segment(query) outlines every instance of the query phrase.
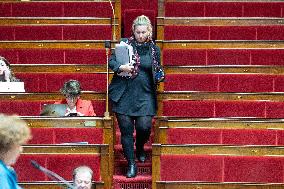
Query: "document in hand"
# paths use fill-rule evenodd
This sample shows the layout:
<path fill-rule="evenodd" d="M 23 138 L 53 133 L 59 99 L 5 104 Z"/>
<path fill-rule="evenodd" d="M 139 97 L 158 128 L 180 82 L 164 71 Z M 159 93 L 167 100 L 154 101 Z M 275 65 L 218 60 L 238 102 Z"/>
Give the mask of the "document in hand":
<path fill-rule="evenodd" d="M 134 55 L 133 51 L 133 47 L 130 45 L 129 45 L 122 41 L 118 44 L 115 45 L 115 51 L 116 61 L 122 64 L 128 64 L 133 65 L 134 61 L 133 60 Z M 133 74 L 125 72 L 122 72 L 117 75 L 123 76 L 127 77 L 126 76 L 130 77 Z"/>

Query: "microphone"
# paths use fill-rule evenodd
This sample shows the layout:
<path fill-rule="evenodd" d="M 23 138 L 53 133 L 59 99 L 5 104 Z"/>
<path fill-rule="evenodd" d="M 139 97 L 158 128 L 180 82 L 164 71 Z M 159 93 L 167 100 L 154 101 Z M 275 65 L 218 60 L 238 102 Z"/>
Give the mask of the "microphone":
<path fill-rule="evenodd" d="M 58 182 L 59 180 L 60 181 L 68 187 L 68 189 L 76 189 L 73 185 L 69 183 L 63 178 L 57 174 L 39 165 L 36 161 L 32 160 L 30 162 L 33 167 L 39 170 L 49 177 L 51 179 L 54 181 L 58 181 L 57 182 L 58 184 L 62 184 Z"/>

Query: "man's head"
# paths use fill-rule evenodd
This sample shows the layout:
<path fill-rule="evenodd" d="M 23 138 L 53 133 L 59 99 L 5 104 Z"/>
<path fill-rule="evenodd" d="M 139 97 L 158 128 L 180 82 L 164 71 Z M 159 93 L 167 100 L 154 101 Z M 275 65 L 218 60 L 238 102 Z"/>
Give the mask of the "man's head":
<path fill-rule="evenodd" d="M 92 181 L 93 171 L 87 166 L 81 166 L 74 169 L 73 174 L 73 182 L 76 189 L 91 189 L 92 187 Z"/>

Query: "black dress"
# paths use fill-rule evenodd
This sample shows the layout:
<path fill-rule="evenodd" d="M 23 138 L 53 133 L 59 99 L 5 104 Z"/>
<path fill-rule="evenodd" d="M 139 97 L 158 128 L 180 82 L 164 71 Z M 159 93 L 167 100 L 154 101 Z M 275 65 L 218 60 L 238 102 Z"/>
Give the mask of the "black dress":
<path fill-rule="evenodd" d="M 142 45 L 136 46 L 138 54 L 140 57 L 140 61 L 139 74 L 133 79 L 124 79 L 127 80 L 123 83 L 127 86 L 126 87 L 125 91 L 117 102 L 112 101 L 112 111 L 121 114 L 132 116 L 152 116 L 156 115 L 156 107 L 155 88 L 153 83 L 152 68 L 152 60 L 151 51 L 148 43 Z M 123 79 L 125 78 L 120 78 Z"/>

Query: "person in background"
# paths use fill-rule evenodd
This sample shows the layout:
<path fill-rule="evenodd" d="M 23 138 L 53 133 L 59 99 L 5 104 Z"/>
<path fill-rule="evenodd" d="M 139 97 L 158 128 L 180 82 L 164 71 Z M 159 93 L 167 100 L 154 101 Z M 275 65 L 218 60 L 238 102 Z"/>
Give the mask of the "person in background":
<path fill-rule="evenodd" d="M 15 77 L 10 67 L 10 63 L 3 57 L 0 56 L 0 82 L 19 82 L 20 80 Z"/>
<path fill-rule="evenodd" d="M 152 39 L 152 24 L 147 16 L 142 15 L 137 17 L 133 22 L 132 29 L 133 34 L 130 38 L 121 40 L 132 46 L 134 55 L 134 65 L 118 62 L 114 52 L 110 58 L 109 67 L 115 72 L 109 88 L 109 93 L 113 112 L 115 112 L 121 134 L 121 141 L 125 158 L 128 162 L 126 177 L 131 178 L 137 176 L 137 167 L 135 162 L 134 149 L 134 127 L 136 130 L 136 157 L 141 162 L 145 162 L 146 158 L 146 154 L 144 150 L 144 144 L 149 140 L 152 124 L 152 118 L 156 115 L 157 107 L 157 100 L 156 91 L 158 82 L 162 81 L 165 77 L 161 77 L 157 82 L 156 75 L 157 71 L 162 70 L 162 67 L 160 63 L 160 49 L 154 42 Z M 123 77 L 118 74 L 121 72 L 131 73 L 131 77 Z"/>
<path fill-rule="evenodd" d="M 92 183 L 93 171 L 87 166 L 81 166 L 74 169 L 73 174 L 73 184 L 76 189 L 91 189 L 92 187 Z"/>
<path fill-rule="evenodd" d="M 21 188 L 17 183 L 17 177 L 15 172 L 10 166 L 16 163 L 17 159 L 22 151 L 23 150 L 22 145 L 24 144 L 31 138 L 30 129 L 24 121 L 15 116 L 7 116 L 0 113 L 0 189 L 17 189 Z"/>
<path fill-rule="evenodd" d="M 65 97 L 65 99 L 54 103 L 57 104 L 67 104 L 67 108 L 65 116 L 96 116 L 92 104 L 92 102 L 88 100 L 83 100 L 80 98 L 81 90 L 81 89 L 79 81 L 75 80 L 70 80 L 66 82 L 65 82 L 63 86 L 60 90 L 61 92 Z"/>

